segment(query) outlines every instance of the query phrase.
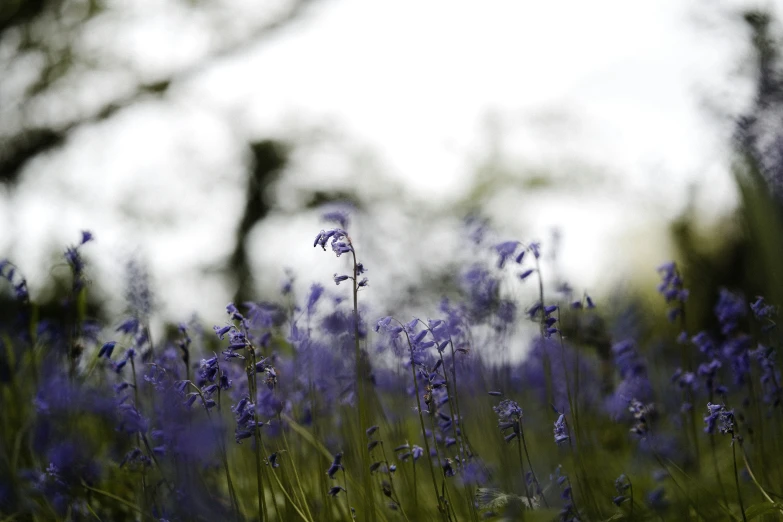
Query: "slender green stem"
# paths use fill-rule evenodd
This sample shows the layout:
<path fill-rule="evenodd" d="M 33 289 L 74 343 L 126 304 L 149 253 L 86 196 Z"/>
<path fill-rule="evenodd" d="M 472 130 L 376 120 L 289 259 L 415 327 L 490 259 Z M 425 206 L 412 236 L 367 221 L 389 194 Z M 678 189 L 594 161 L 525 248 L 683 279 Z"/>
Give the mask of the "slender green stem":
<path fill-rule="evenodd" d="M 112 499 L 131 509 L 152 520 L 156 520 L 156 517 L 144 511 L 134 504 L 120 497 L 109 492 L 94 488 L 86 484 L 86 482 L 82 481 L 82 485 L 85 489 Z"/>
<path fill-rule="evenodd" d="M 345 491 L 346 505 L 348 512 L 349 520 L 353 520 L 355 518 L 354 515 L 353 510 L 350 504 L 349 497 L 349 489 L 346 474 L 344 467 L 342 467 L 343 479 L 344 487 Z"/>
<path fill-rule="evenodd" d="M 732 442 L 732 451 L 735 483 L 743 521 L 747 522 L 747 519 L 740 487 L 737 468 L 736 447 L 733 440 Z"/>
<path fill-rule="evenodd" d="M 540 484 L 534 471 L 526 443 L 523 426 L 520 418 L 519 422 L 520 436 L 521 443 L 530 469 L 531 475 L 536 486 L 537 492 L 540 488 Z M 545 497 L 542 492 L 541 497 L 545 506 L 545 507 L 549 508 L 547 501 Z"/>
<path fill-rule="evenodd" d="M 250 345 L 247 346 L 248 359 L 251 363 L 247 368 L 248 383 L 251 396 L 251 401 L 253 405 L 253 409 L 254 429 L 253 428 L 255 446 L 254 449 L 255 457 L 257 498 L 259 513 L 259 520 L 262 522 L 268 518 L 265 496 L 262 477 L 261 454 L 261 444 L 256 403 L 258 399 L 257 393 L 256 368 L 256 358 L 255 349 Z"/>
<path fill-rule="evenodd" d="M 359 439 L 366 428 L 372 424 L 367 405 L 366 390 L 366 376 L 370 373 L 369 361 L 363 356 L 360 341 L 360 317 L 358 308 L 359 272 L 359 267 L 354 246 L 350 237 L 346 235 L 346 239 L 350 247 L 353 265 L 352 289 L 353 307 L 353 331 L 356 373 L 356 381 L 358 404 L 358 419 L 357 432 Z M 372 478 L 369 472 L 369 453 L 360 449 L 362 465 L 361 477 L 364 488 L 364 507 L 366 520 L 373 522 L 376 518 L 375 504 L 373 498 Z"/>
<path fill-rule="evenodd" d="M 307 496 L 302 485 L 297 468 L 295 461 L 294 463 L 293 455 L 290 449 L 285 431 L 285 427 L 283 424 L 281 415 L 278 413 L 278 420 L 281 426 L 281 431 L 285 449 L 291 463 L 296 484 L 301 496 L 301 501 L 305 511 L 310 519 L 313 519 L 307 500 Z"/>
<path fill-rule="evenodd" d="M 522 451 L 522 442 L 520 437 L 517 444 L 519 461 L 521 474 L 523 482 L 523 486 L 525 493 L 526 497 L 528 501 L 527 509 L 533 509 L 533 503 L 527 485 L 526 476 L 524 468 L 524 461 Z"/>

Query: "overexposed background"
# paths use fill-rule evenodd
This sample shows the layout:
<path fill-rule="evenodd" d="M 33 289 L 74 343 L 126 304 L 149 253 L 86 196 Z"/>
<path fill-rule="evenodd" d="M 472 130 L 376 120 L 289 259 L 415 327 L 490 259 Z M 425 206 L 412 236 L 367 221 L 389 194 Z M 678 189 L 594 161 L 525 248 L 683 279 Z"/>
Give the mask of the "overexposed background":
<path fill-rule="evenodd" d="M 598 294 L 638 272 L 649 271 L 671 255 L 666 227 L 689 208 L 705 228 L 729 216 L 738 199 L 731 173 L 733 118 L 750 104 L 753 84 L 748 28 L 741 23 L 740 10 L 755 4 L 783 15 L 783 6 L 772 2 L 588 2 L 320 1 L 291 12 L 289 2 L 209 2 L 195 8 L 174 0 L 109 2 L 105 11 L 67 33 L 83 61 L 37 96 L 24 94 L 43 64 L 35 53 L 21 53 L 13 33 L 0 41 L 0 60 L 9 65 L 0 80 L 0 139 L 30 127 L 68 127 L 65 143 L 25 164 L 18 185 L 0 187 L 0 257 L 9 256 L 24 270 L 34 297 L 47 287 L 57 250 L 78 240 L 80 229 L 91 229 L 98 240 L 84 249 L 109 308 L 122 311 L 122 268 L 130 255 L 139 255 L 149 264 L 158 305 L 158 321 L 186 319 L 193 312 L 218 323 L 234 290 L 222 270 L 231 251 L 244 203 L 250 141 L 276 139 L 291 145 L 291 161 L 268 195 L 273 212 L 251 232 L 249 248 L 259 299 L 273 297 L 290 266 L 300 294 L 315 280 L 327 283 L 345 264 L 311 245 L 320 228 L 319 211 L 304 207 L 316 190 L 349 192 L 363 204 L 352 229 L 370 278 L 369 301 L 398 299 L 401 279 L 414 286 L 428 268 L 468 255 L 458 224 L 467 211 L 478 210 L 490 218 L 501 239 L 542 240 L 545 250 L 555 228 L 560 231 L 559 267 L 577 289 Z M 164 94 L 138 94 L 138 85 L 171 80 Z M 92 117 L 117 99 L 120 107 L 107 118 Z"/>

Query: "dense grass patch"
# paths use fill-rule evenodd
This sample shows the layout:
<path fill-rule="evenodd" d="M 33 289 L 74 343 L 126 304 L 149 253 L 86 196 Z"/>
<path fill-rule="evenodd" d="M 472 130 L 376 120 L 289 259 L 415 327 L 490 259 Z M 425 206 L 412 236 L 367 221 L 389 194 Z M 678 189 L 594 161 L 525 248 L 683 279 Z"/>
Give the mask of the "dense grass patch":
<path fill-rule="evenodd" d="M 361 296 L 372 289 L 343 214 L 325 216 L 339 227 L 319 232 L 313 245 L 339 257 L 329 291 L 316 281 L 306 296 L 293 296 L 290 283 L 267 301 L 228 305 L 226 321 L 209 329 L 195 321 L 172 328 L 164 339 L 153 339 L 149 330 L 150 294 L 139 266 L 130 265 L 128 316 L 100 322 L 89 315 L 85 254 L 93 237 L 88 233 L 64 253 L 73 284 L 55 313 L 44 316 L 29 298 L 22 272 L 8 260 L 0 268 L 13 303 L 0 326 L 0 520 L 301 520 L 308 521 L 367 520 L 722 520 L 779 519 L 783 514 L 783 421 L 775 306 L 723 288 L 713 308 L 714 319 L 703 326 L 688 318 L 690 287 L 675 263 L 658 266 L 660 322 L 648 310 L 625 303 L 609 308 L 562 283 L 544 286 L 546 268 L 540 244 L 493 240 L 474 222 L 466 233 L 476 258 L 455 277 L 455 293 L 424 317 L 377 314 L 363 305 Z M 530 339 L 530 353 L 516 363 L 507 350 L 520 339 Z"/>

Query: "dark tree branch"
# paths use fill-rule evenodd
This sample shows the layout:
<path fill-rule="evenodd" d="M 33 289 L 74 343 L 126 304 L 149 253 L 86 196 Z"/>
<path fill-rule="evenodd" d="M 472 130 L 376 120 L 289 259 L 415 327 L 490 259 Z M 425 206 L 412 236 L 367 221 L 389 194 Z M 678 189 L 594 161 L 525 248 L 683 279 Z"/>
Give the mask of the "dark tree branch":
<path fill-rule="evenodd" d="M 100 108 L 71 121 L 49 127 L 34 127 L 23 129 L 16 134 L 4 139 L 0 139 L 0 182 L 12 185 L 19 181 L 25 165 L 36 156 L 64 145 L 73 131 L 85 126 L 109 119 L 122 110 L 151 97 L 160 97 L 166 94 L 172 84 L 186 82 L 198 76 L 217 62 L 241 53 L 249 47 L 269 40 L 278 32 L 302 16 L 316 0 L 294 0 L 289 9 L 272 21 L 264 23 L 242 39 L 234 40 L 194 63 L 165 77 L 150 83 L 140 83 L 129 95 L 112 100 Z"/>

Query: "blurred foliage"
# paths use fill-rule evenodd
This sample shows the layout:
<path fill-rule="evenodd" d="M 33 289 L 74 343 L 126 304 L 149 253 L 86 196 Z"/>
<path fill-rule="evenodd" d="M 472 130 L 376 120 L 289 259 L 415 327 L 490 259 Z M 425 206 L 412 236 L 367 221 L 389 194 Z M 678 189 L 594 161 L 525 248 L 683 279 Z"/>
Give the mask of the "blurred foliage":
<path fill-rule="evenodd" d="M 79 128 L 112 118 L 119 112 L 151 97 L 165 97 L 173 84 L 185 81 L 215 65 L 222 59 L 239 53 L 267 39 L 305 14 L 315 0 L 294 0 L 242 14 L 247 29 L 228 32 L 217 16 L 213 24 L 213 34 L 204 36 L 205 40 L 213 42 L 204 56 L 195 56 L 189 63 L 173 66 L 166 71 L 153 73 L 131 66 L 133 49 L 115 50 L 111 53 L 84 44 L 82 37 L 96 25 L 129 23 L 126 12 L 132 6 L 100 0 L 4 0 L 0 5 L 0 69 L 8 72 L 0 81 L 6 92 L 0 99 L 0 107 L 6 115 L 4 125 L 0 130 L 0 182 L 12 186 L 18 183 L 26 165 L 33 159 L 66 143 L 69 136 Z M 68 90 L 73 84 L 78 90 L 92 88 L 84 79 L 97 72 L 108 74 L 121 74 L 124 79 L 128 73 L 137 76 L 135 85 L 125 86 L 113 97 L 97 92 L 99 103 L 88 103 Z M 205 3 L 188 0 L 163 0 L 157 8 L 179 8 L 183 17 L 194 17 L 208 9 L 225 8 L 228 12 L 237 7 L 227 3 Z M 60 114 L 40 108 L 52 102 L 60 106 L 68 106 L 69 111 Z M 155 10 L 148 14 L 154 18 Z"/>

